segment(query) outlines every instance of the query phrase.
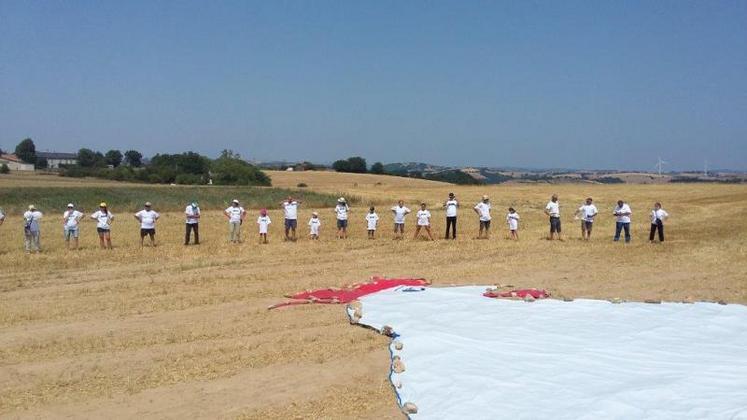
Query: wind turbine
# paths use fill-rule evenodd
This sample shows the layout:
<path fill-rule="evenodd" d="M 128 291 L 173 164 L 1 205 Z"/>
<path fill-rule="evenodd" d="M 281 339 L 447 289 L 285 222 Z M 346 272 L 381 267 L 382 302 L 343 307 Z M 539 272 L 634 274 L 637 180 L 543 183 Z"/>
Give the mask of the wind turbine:
<path fill-rule="evenodd" d="M 661 159 L 661 157 L 658 157 L 658 161 L 656 165 L 654 166 L 658 169 L 658 173 L 660 177 L 662 174 L 662 169 L 663 165 L 665 165 L 669 163 Z"/>
<path fill-rule="evenodd" d="M 704 163 L 704 176 L 707 177 L 708 175 L 708 164 L 709 164 L 708 160 L 705 160 Z"/>

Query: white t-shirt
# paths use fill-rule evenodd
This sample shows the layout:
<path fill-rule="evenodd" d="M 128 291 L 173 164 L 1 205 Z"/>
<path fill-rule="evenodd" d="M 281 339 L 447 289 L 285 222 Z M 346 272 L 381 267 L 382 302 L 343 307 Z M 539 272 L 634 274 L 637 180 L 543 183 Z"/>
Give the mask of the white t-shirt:
<path fill-rule="evenodd" d="M 458 204 L 457 200 L 448 200 L 446 203 L 446 216 L 449 217 L 455 217 L 457 216 L 457 212 Z"/>
<path fill-rule="evenodd" d="M 284 218 L 287 219 L 292 220 L 296 220 L 297 218 L 297 214 L 298 204 L 295 200 L 289 203 L 287 201 L 283 203 L 284 213 Z"/>
<path fill-rule="evenodd" d="M 97 228 L 109 230 L 111 226 L 111 223 L 114 218 L 113 214 L 110 212 L 105 213 L 100 210 L 98 210 L 92 214 L 90 218 L 97 220 Z"/>
<path fill-rule="evenodd" d="M 5 215 L 1 209 L 0 211 L 0 220 L 4 220 L 6 216 Z"/>
<path fill-rule="evenodd" d="M 520 218 L 519 214 L 515 212 L 513 213 L 508 213 L 506 217 L 507 222 L 510 230 L 518 230 L 518 226 Z"/>
<path fill-rule="evenodd" d="M 559 202 L 555 202 L 551 201 L 547 203 L 546 209 L 549 213 L 550 217 L 560 217 Z"/>
<path fill-rule="evenodd" d="M 614 214 L 616 215 L 616 221 L 622 223 L 630 223 L 631 219 L 630 215 L 632 212 L 628 204 L 624 202 L 622 206 L 616 206 L 614 210 Z M 630 213 L 626 215 L 621 215 L 621 213 Z"/>
<path fill-rule="evenodd" d="M 396 206 L 391 208 L 391 209 L 394 213 L 394 223 L 397 224 L 404 224 L 406 215 L 410 213 L 411 211 L 410 209 L 404 206 L 400 207 L 401 206 Z"/>
<path fill-rule="evenodd" d="M 153 210 L 141 210 L 134 215 L 140 220 L 141 224 L 141 229 L 155 229 L 156 220 L 161 216 Z"/>
<path fill-rule="evenodd" d="M 476 205 L 475 205 L 474 209 L 478 210 L 479 216 L 479 220 L 482 221 L 490 221 L 491 219 L 490 211 L 491 207 L 490 203 L 480 202 Z"/>
<path fill-rule="evenodd" d="M 367 222 L 367 229 L 370 230 L 376 230 L 379 217 L 376 213 L 369 213 L 371 212 L 367 213 L 365 218 Z"/>
<path fill-rule="evenodd" d="M 40 211 L 36 210 L 31 211 L 26 211 L 23 216 L 26 224 L 28 224 L 30 231 L 35 232 L 39 232 L 40 228 L 39 222 L 43 215 Z"/>
<path fill-rule="evenodd" d="M 186 219 L 186 223 L 189 224 L 195 224 L 199 223 L 199 218 L 194 218 L 190 216 L 198 216 L 202 213 L 200 213 L 200 208 L 198 207 L 193 207 L 190 205 L 188 205 L 185 210 Z"/>
<path fill-rule="evenodd" d="M 335 209 L 336 217 L 337 215 L 337 220 L 347 220 L 348 218 L 348 214 L 349 208 L 347 204 L 342 205 L 338 204 Z"/>
<path fill-rule="evenodd" d="M 269 225 L 272 223 L 270 217 L 268 216 L 259 216 L 257 220 L 257 223 L 259 227 L 259 233 L 262 234 L 267 234 Z"/>
<path fill-rule="evenodd" d="M 309 220 L 308 224 L 310 228 L 310 234 L 315 235 L 319 235 L 319 231 L 321 224 L 321 222 L 319 218 L 313 218 L 313 217 Z"/>
<path fill-rule="evenodd" d="M 76 210 L 68 210 L 64 212 L 63 217 L 65 220 L 65 227 L 69 229 L 76 229 L 79 223 L 79 219 L 84 215 L 82 213 Z"/>
<path fill-rule="evenodd" d="M 238 207 L 230 206 L 224 212 L 228 214 L 230 223 L 239 223 L 241 222 L 241 218 L 244 213 L 244 211 L 243 207 L 237 206 Z"/>
<path fill-rule="evenodd" d="M 427 210 L 419 210 L 417 213 L 417 222 L 418 226 L 428 226 L 430 225 L 430 221 L 431 213 Z"/>
<path fill-rule="evenodd" d="M 594 222 L 594 215 L 598 214 L 598 210 L 595 205 L 591 204 L 589 205 L 583 204 L 579 209 L 581 217 L 584 222 Z"/>
<path fill-rule="evenodd" d="M 651 215 L 651 222 L 652 224 L 656 224 L 656 220 L 658 219 L 662 221 L 662 224 L 667 217 L 668 217 L 668 213 L 664 210 L 662 209 L 658 209 L 660 210 L 652 210 Z"/>

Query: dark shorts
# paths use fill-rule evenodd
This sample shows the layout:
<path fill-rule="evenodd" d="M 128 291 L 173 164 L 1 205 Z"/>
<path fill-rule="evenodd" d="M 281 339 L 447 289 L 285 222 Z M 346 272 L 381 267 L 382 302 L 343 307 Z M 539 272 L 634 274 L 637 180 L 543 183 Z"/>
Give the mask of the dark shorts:
<path fill-rule="evenodd" d="M 337 228 L 340 229 L 347 228 L 348 224 L 348 220 L 339 220 L 338 218 L 337 223 Z"/>
<path fill-rule="evenodd" d="M 555 232 L 560 233 L 561 231 L 561 219 L 558 217 L 550 217 L 550 232 L 553 233 Z"/>
<path fill-rule="evenodd" d="M 581 227 L 583 231 L 591 231 L 593 226 L 593 222 L 589 221 L 582 221 L 581 223 Z"/>
<path fill-rule="evenodd" d="M 480 228 L 485 229 L 489 229 L 491 224 L 491 222 L 490 220 L 486 221 L 482 221 L 481 219 L 480 224 Z"/>
<path fill-rule="evenodd" d="M 155 232 L 156 233 L 154 228 L 150 229 L 142 229 L 141 227 L 140 234 L 141 238 L 147 236 L 145 235 L 150 236 L 152 237 L 155 236 Z"/>
<path fill-rule="evenodd" d="M 297 219 L 285 219 L 285 228 L 288 229 L 296 229 L 297 227 Z"/>
<path fill-rule="evenodd" d="M 97 232 L 101 235 L 105 234 L 110 233 L 110 229 L 100 228 L 97 227 Z"/>

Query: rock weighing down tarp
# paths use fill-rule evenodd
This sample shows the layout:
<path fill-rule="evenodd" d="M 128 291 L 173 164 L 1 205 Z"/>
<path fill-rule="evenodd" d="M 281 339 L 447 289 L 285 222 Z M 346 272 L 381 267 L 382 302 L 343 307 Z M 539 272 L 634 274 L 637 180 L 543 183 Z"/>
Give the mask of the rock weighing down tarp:
<path fill-rule="evenodd" d="M 403 372 L 390 374 L 401 405 L 411 401 L 418 409 L 415 419 L 510 419 L 523 418 L 540 419 L 747 418 L 747 306 L 736 305 L 664 303 L 659 305 L 640 303 L 613 304 L 607 301 L 577 300 L 571 302 L 549 299 L 532 302 L 483 298 L 484 287 L 469 286 L 444 288 L 396 288 L 361 297 L 362 315 L 359 323 L 379 330 L 390 325 L 397 337 L 390 346 L 393 359 L 400 359 Z"/>

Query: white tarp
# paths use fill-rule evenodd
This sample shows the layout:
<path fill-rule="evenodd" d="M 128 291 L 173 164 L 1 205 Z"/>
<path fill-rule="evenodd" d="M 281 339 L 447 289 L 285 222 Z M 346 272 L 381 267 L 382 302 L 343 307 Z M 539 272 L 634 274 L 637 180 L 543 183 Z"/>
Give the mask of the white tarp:
<path fill-rule="evenodd" d="M 520 418 L 543 419 L 630 419 L 653 418 L 689 419 L 714 418 L 720 419 L 747 418 L 747 306 L 709 303 L 683 304 L 611 303 L 606 301 L 578 300 L 571 302 L 550 299 L 531 302 L 485 298 L 485 287 L 470 287 L 426 288 L 418 293 L 405 288 L 382 291 L 362 298 L 362 324 L 378 329 L 390 325 L 404 346 L 400 352 L 391 345 L 392 356 L 399 355 L 406 368 L 402 374 L 391 373 L 392 383 L 402 385 L 396 391 L 401 404 L 412 402 L 419 408 L 413 419 L 511 419 Z"/>

